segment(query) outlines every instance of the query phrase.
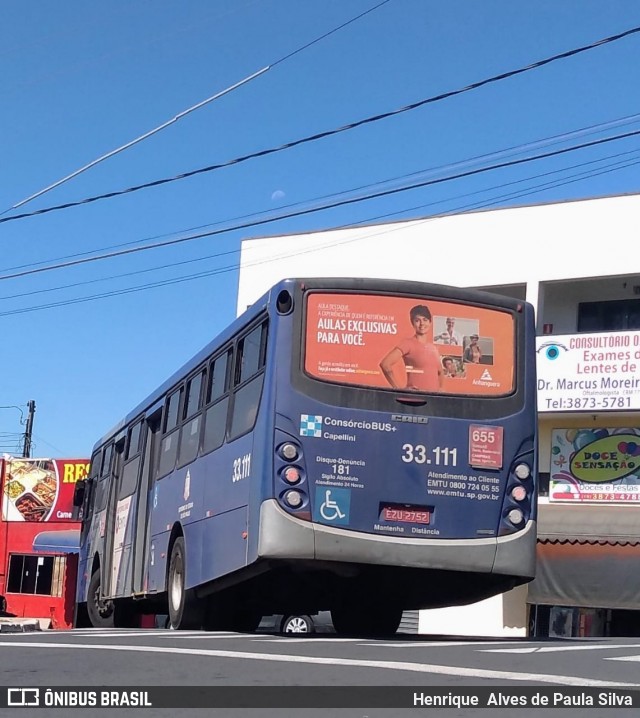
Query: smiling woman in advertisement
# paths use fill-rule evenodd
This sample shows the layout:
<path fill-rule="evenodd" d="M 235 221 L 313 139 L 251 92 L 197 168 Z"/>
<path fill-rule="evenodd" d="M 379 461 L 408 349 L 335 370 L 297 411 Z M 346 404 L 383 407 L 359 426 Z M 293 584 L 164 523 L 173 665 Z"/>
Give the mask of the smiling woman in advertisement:
<path fill-rule="evenodd" d="M 443 371 L 439 353 L 429 339 L 432 319 L 430 309 L 425 305 L 415 305 L 410 311 L 410 320 L 414 330 L 414 335 L 401 341 L 380 361 L 380 367 L 386 379 L 393 388 L 399 388 L 394 373 L 394 367 L 400 360 L 404 361 L 407 377 L 407 389 L 422 391 L 441 391 Z"/>

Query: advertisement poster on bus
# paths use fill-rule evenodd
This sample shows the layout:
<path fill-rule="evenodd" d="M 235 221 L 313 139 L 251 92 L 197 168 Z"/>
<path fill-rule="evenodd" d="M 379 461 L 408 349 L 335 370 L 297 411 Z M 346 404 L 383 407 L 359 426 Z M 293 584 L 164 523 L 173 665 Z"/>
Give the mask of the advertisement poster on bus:
<path fill-rule="evenodd" d="M 551 439 L 551 462 L 549 500 L 560 502 L 603 502 L 640 503 L 640 428 L 595 428 L 573 429 L 553 429 Z"/>
<path fill-rule="evenodd" d="M 306 321 L 305 369 L 308 374 L 318 379 L 345 384 L 403 390 L 486 396 L 506 395 L 514 389 L 514 320 L 509 312 L 437 300 L 371 295 L 314 293 L 308 297 Z"/>
<path fill-rule="evenodd" d="M 543 412 L 609 411 L 636 410 L 640 408 L 640 331 L 544 336 L 536 339 L 538 390 L 538 411 Z"/>
<path fill-rule="evenodd" d="M 5 458 L 0 461 L 2 465 L 2 518 L 7 521 L 24 522 L 72 522 L 73 496 L 76 481 L 85 479 L 89 470 L 89 461 L 85 459 L 41 459 Z"/>

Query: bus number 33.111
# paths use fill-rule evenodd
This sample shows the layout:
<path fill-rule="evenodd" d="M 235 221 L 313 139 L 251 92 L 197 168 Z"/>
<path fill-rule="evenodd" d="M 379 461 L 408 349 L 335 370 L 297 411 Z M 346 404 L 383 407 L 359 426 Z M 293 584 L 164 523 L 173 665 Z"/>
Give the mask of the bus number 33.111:
<path fill-rule="evenodd" d="M 236 482 L 248 477 L 250 473 L 251 463 L 251 452 L 241 457 L 236 459 L 233 461 L 232 482 Z"/>
<path fill-rule="evenodd" d="M 438 446 L 434 447 L 429 451 L 424 445 L 420 444 L 416 445 L 407 443 L 402 446 L 403 453 L 401 457 L 405 463 L 429 464 L 433 463 L 437 465 L 452 466 L 457 466 L 457 448 L 443 447 Z M 434 455 L 432 459 L 430 455 Z"/>

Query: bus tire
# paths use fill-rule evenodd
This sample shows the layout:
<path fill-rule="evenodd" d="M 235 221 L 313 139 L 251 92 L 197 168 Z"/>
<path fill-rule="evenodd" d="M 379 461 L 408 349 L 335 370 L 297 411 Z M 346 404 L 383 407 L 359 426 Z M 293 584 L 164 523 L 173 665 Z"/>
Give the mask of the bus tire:
<path fill-rule="evenodd" d="M 334 627 L 337 633 L 354 635 L 364 637 L 382 636 L 396 633 L 402 617 L 402 609 L 388 606 L 372 608 L 350 605 L 343 605 L 332 609 L 331 616 Z"/>
<path fill-rule="evenodd" d="M 96 628 L 112 628 L 115 624 L 115 606 L 113 601 L 101 598 L 100 593 L 101 581 L 99 567 L 92 575 L 89 584 L 88 590 L 87 611 L 91 625 Z"/>
<path fill-rule="evenodd" d="M 175 630 L 197 629 L 202 628 L 203 618 L 203 604 L 192 589 L 186 589 L 185 585 L 186 575 L 185 570 L 186 566 L 184 540 L 180 535 L 175 541 L 172 548 L 169 566 L 168 583 L 168 602 L 170 626 Z"/>

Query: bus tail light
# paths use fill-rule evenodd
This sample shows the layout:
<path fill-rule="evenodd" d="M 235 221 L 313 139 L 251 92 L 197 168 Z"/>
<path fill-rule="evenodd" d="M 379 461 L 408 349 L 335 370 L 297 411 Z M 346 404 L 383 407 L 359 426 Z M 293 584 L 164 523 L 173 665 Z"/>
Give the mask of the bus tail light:
<path fill-rule="evenodd" d="M 524 500 L 527 496 L 527 492 L 524 486 L 520 485 L 516 485 L 511 491 L 511 497 L 516 501 L 520 502 Z"/>
<path fill-rule="evenodd" d="M 288 461 L 293 461 L 298 458 L 299 455 L 297 447 L 291 443 L 286 443 L 281 446 L 280 451 L 281 455 Z"/>
<path fill-rule="evenodd" d="M 520 480 L 523 481 L 529 478 L 531 474 L 531 470 L 529 466 L 524 463 L 520 463 L 515 467 L 514 472 L 515 476 Z"/>
<path fill-rule="evenodd" d="M 303 501 L 303 496 L 299 491 L 291 490 L 285 493 L 284 498 L 285 502 L 292 508 L 297 508 L 302 505 Z"/>
<path fill-rule="evenodd" d="M 311 515 L 303 515 L 309 509 L 310 503 L 308 493 L 306 465 L 303 448 L 294 436 L 287 432 L 276 430 L 276 446 L 274 460 L 274 487 L 275 493 L 282 508 L 290 512 L 294 512 L 297 517 L 307 520 L 311 520 Z"/>
<path fill-rule="evenodd" d="M 294 466 L 289 466 L 284 470 L 282 474 L 283 478 L 287 483 L 291 484 L 295 484 L 299 482 L 301 478 L 301 474 L 298 468 Z"/>
<path fill-rule="evenodd" d="M 507 518 L 515 527 L 523 523 L 524 517 L 523 512 L 519 509 L 511 509 L 507 514 Z"/>

